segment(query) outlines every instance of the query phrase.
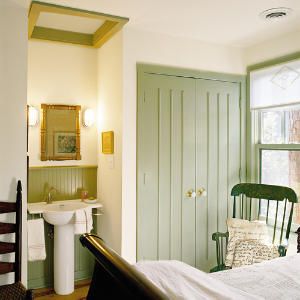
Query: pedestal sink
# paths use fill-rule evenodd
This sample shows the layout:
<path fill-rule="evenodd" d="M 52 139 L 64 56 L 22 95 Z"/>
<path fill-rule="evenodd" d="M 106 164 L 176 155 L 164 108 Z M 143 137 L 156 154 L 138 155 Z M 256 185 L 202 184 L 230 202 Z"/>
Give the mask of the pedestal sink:
<path fill-rule="evenodd" d="M 43 212 L 43 216 L 46 221 L 54 226 L 54 287 L 56 294 L 65 295 L 72 293 L 74 290 L 74 222 L 74 212 L 78 209 L 83 209 L 87 206 L 83 203 L 71 203 L 69 204 L 48 204 L 45 211 Z"/>
<path fill-rule="evenodd" d="M 51 204 L 42 203 L 28 204 L 28 211 L 33 214 L 38 213 L 42 213 L 45 221 L 53 225 L 54 225 L 54 289 L 57 294 L 62 295 L 71 294 L 74 290 L 74 214 L 76 210 L 84 209 L 88 207 L 95 208 L 103 207 L 99 202 L 92 204 L 87 204 L 78 200 L 69 200 L 67 201 L 57 201 Z"/>

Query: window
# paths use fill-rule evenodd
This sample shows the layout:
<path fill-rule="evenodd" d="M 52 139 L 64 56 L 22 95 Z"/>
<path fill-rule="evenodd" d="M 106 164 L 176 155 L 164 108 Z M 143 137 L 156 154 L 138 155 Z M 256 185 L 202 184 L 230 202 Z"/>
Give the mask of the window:
<path fill-rule="evenodd" d="M 260 154 L 260 180 L 262 183 L 289 186 L 293 188 L 299 196 L 300 192 L 300 151 L 299 147 L 300 135 L 300 110 L 294 110 L 274 111 L 260 111 L 261 126 L 260 131 L 261 135 L 260 138 L 261 142 L 258 146 Z M 300 217 L 298 209 L 296 209 L 295 220 L 299 221 Z M 271 210 L 275 210 L 275 206 L 270 208 Z"/>
<path fill-rule="evenodd" d="M 296 108 L 291 109 L 286 109 L 279 111 L 268 109 L 259 112 L 260 134 L 258 147 L 260 151 L 260 167 L 261 172 L 260 176 L 261 182 L 269 184 L 287 185 L 293 188 L 300 194 L 300 113 L 300 109 Z"/>
<path fill-rule="evenodd" d="M 255 142 L 256 156 L 255 160 L 259 172 L 257 180 L 262 183 L 288 186 L 294 189 L 299 196 L 300 194 L 300 59 L 283 65 L 279 65 L 251 72 L 250 75 L 250 104 L 252 112 L 252 121 L 256 124 L 255 129 Z M 299 205 L 295 206 L 294 222 L 300 223 L 300 212 Z M 265 209 L 266 204 L 262 206 L 262 214 Z"/>

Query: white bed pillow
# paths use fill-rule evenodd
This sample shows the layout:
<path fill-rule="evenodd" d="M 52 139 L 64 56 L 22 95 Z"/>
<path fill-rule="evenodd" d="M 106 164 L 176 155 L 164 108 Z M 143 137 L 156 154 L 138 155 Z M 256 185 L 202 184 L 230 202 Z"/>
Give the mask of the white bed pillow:
<path fill-rule="evenodd" d="M 264 242 L 257 240 L 244 240 L 240 241 L 236 244 L 232 268 L 239 267 L 247 265 L 251 265 L 255 263 L 260 263 L 260 262 L 272 259 L 279 257 L 278 246 L 270 244 L 265 244 Z"/>
<path fill-rule="evenodd" d="M 229 237 L 227 249 L 225 261 L 225 265 L 228 267 L 232 267 L 234 256 L 236 244 L 241 241 L 246 240 L 256 240 L 261 241 L 267 244 L 268 242 L 268 230 L 267 226 L 264 222 L 256 221 L 251 221 L 239 219 L 232 218 L 227 220 L 227 224 L 229 235 Z"/>

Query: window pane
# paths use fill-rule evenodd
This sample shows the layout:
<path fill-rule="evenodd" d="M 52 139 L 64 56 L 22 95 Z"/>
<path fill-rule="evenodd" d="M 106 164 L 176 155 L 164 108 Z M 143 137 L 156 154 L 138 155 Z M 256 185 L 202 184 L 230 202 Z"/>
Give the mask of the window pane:
<path fill-rule="evenodd" d="M 279 111 L 266 111 L 268 112 L 263 111 L 261 117 L 262 115 L 262 143 L 265 144 L 280 144 L 284 142 L 283 132 L 282 128 L 283 120 L 283 113 Z"/>
<path fill-rule="evenodd" d="M 261 173 L 261 182 L 267 184 L 280 185 L 289 186 L 289 151 L 275 150 L 262 150 Z"/>
<path fill-rule="evenodd" d="M 288 143 L 293 143 L 297 144 L 300 143 L 300 110 L 291 110 L 286 113 L 287 122 L 286 120 L 287 126 L 287 137 Z"/>
<path fill-rule="evenodd" d="M 261 111 L 261 144 L 281 144 L 285 143 L 290 144 L 300 144 L 300 110 L 298 105 L 297 108 L 285 108 L 279 111 L 280 110 Z"/>
<path fill-rule="evenodd" d="M 267 184 L 279 185 L 288 186 L 294 189 L 298 196 L 300 193 L 300 151 L 278 150 L 262 150 L 261 157 L 261 182 Z M 300 215 L 297 206 L 294 216 L 294 221 L 298 223 L 300 222 Z M 270 207 L 271 216 L 275 214 L 276 207 L 275 204 Z M 279 209 L 279 219 L 282 218 L 283 206 L 281 205 Z M 265 215 L 266 213 L 266 202 L 262 206 L 262 214 Z"/>

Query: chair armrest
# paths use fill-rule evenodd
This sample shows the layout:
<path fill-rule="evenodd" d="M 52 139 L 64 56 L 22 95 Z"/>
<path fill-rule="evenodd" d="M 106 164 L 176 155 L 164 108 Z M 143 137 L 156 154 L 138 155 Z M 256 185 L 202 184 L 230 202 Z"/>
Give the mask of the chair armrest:
<path fill-rule="evenodd" d="M 220 232 L 216 232 L 212 234 L 212 240 L 215 241 L 219 240 L 219 238 L 223 238 L 221 237 L 228 238 L 229 236 L 229 232 L 224 232 L 226 233 Z"/>

